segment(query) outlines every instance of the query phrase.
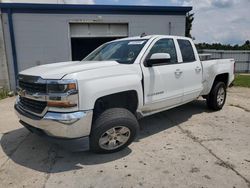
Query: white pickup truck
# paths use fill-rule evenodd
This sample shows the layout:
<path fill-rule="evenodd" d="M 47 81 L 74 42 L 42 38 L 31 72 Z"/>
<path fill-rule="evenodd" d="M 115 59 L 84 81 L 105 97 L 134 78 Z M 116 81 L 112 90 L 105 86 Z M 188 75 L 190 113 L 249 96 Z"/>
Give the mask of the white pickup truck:
<path fill-rule="evenodd" d="M 139 37 L 125 38 L 106 43 L 95 50 L 81 61 L 56 63 L 34 67 L 20 72 L 18 79 L 18 95 L 15 105 L 15 109 L 21 123 L 31 131 L 56 142 L 72 150 L 91 150 L 95 152 L 109 153 L 118 151 L 129 145 L 136 137 L 139 125 L 137 119 L 187 103 L 194 100 L 201 96 L 207 100 L 207 106 L 213 110 L 220 110 L 224 105 L 226 98 L 226 89 L 234 79 L 234 59 L 228 59 L 200 61 L 198 53 L 192 40 L 186 37 L 153 35 Z"/>

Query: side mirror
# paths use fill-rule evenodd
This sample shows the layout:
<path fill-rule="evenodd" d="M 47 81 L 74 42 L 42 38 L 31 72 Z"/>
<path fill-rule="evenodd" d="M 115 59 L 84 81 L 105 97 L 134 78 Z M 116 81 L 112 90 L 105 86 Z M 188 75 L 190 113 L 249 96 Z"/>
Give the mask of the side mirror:
<path fill-rule="evenodd" d="M 166 63 L 170 62 L 171 57 L 169 53 L 156 53 L 152 54 L 150 58 L 146 60 L 146 63 L 148 67 L 151 67 L 156 64 Z"/>

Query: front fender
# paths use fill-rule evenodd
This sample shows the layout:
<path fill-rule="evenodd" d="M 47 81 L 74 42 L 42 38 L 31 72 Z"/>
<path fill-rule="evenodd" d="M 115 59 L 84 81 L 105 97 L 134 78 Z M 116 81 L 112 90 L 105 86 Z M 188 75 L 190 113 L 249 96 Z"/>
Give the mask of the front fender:
<path fill-rule="evenodd" d="M 137 92 L 138 98 L 138 106 L 139 110 L 142 107 L 143 103 L 143 97 L 142 99 L 143 94 L 141 81 L 141 77 L 138 75 L 120 75 L 118 76 L 106 77 L 97 79 L 89 80 L 82 80 L 78 81 L 79 91 L 79 102 L 80 110 L 89 110 L 94 108 L 95 103 L 98 98 L 112 94 L 113 94 L 125 91 L 133 90 Z"/>

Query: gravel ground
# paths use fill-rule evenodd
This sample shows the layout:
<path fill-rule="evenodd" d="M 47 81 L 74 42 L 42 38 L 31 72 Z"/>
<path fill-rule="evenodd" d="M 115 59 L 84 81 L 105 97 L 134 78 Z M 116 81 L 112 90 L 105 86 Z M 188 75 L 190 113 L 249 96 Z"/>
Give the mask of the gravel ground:
<path fill-rule="evenodd" d="M 207 111 L 204 100 L 198 100 L 183 106 L 148 117 L 140 121 L 141 129 L 139 137 L 129 148 L 114 154 L 99 155 L 88 152 L 70 153 L 30 133 L 19 124 L 13 110 L 14 98 L 5 99 L 0 101 L 0 138 L 1 142 L 0 153 L 0 187 L 34 187 L 38 188 L 63 187 L 142 187 L 218 187 L 223 188 L 238 187 L 242 188 L 250 186 L 250 89 L 242 88 L 230 88 L 228 95 L 227 102 L 223 110 L 216 112 Z"/>

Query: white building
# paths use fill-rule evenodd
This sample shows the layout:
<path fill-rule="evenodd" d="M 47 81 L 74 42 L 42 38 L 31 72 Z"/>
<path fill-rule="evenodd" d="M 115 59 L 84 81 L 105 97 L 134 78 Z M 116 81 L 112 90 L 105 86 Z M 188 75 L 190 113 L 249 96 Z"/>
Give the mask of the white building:
<path fill-rule="evenodd" d="M 185 35 L 185 21 L 186 13 L 193 9 L 189 7 L 146 6 L 123 6 L 101 5 L 81 5 L 63 4 L 41 4 L 7 3 L 0 3 L 1 14 L 0 33 L 0 59 L 1 57 L 0 85 L 10 86 L 11 89 L 15 89 L 16 84 L 15 79 L 19 71 L 26 69 L 33 66 L 50 63 L 64 61 L 77 60 L 81 59 L 94 49 L 105 42 L 115 39 L 124 37 L 140 35 L 143 33 L 150 34 L 156 34 Z M 54 0 L 53 3 L 57 3 L 60 1 Z M 20 0 L 16 0 L 15 2 L 23 2 Z M 48 0 L 43 2 L 53 2 Z"/>

